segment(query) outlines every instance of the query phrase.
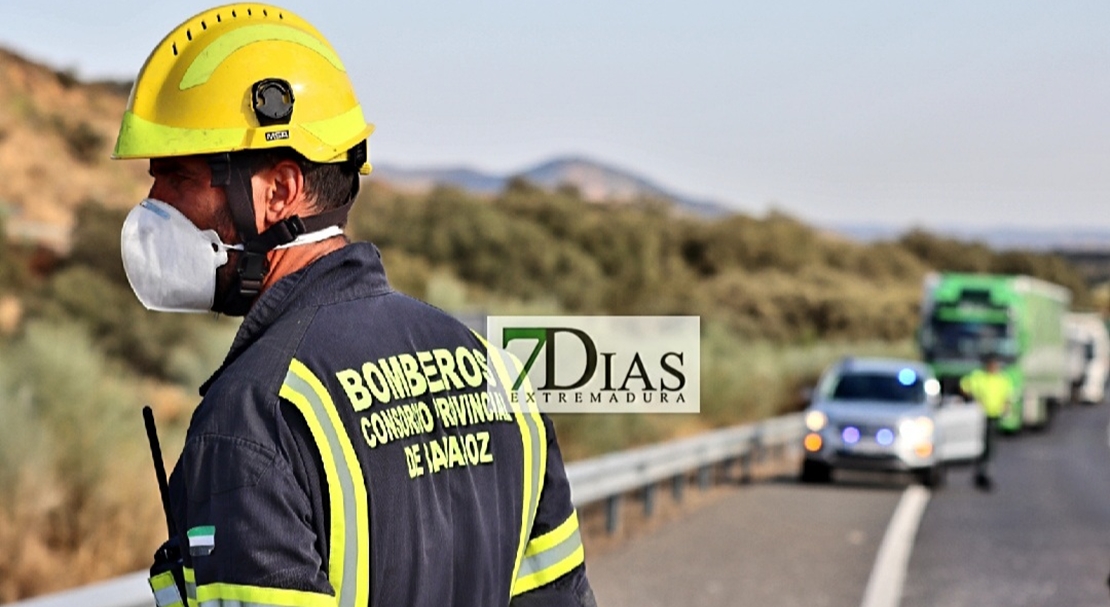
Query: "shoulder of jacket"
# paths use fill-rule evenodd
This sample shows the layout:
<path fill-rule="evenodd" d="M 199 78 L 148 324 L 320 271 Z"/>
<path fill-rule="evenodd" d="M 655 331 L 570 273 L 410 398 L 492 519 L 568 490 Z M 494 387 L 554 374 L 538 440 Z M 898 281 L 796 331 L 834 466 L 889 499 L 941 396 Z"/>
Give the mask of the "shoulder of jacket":
<path fill-rule="evenodd" d="M 301 338 L 296 327 L 297 323 L 311 323 L 311 315 L 290 321 L 276 323 L 257 341 L 244 349 L 209 385 L 191 420 L 189 430 L 189 435 L 214 434 L 229 434 L 268 445 L 278 442 L 279 429 L 284 423 L 282 419 L 280 391 Z"/>

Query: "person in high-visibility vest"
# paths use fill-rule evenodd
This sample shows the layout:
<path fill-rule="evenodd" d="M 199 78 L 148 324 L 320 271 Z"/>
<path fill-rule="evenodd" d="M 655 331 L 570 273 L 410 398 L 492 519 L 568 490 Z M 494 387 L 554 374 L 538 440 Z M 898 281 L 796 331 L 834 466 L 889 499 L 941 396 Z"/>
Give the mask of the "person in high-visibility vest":
<path fill-rule="evenodd" d="M 994 484 L 989 470 L 989 462 L 992 455 L 993 437 L 997 431 L 998 419 L 1009 412 L 1014 398 L 1014 387 L 1008 375 L 1003 372 L 1000 358 L 993 354 L 985 357 L 983 366 L 960 379 L 960 388 L 964 395 L 978 402 L 983 409 L 986 417 L 983 438 L 984 446 L 982 454 L 976 461 L 974 481 L 977 487 L 989 491 Z"/>
<path fill-rule="evenodd" d="M 245 316 L 224 363 L 204 385 L 168 488 L 167 509 L 176 536 L 160 549 L 150 583 L 159 607 L 239 605 L 296 607 L 597 606 L 586 573 L 578 519 L 551 420 L 509 396 L 520 364 L 443 311 L 392 290 L 375 245 L 349 241 L 342 231 L 363 174 L 369 173 L 367 139 L 371 132 L 341 59 L 320 32 L 293 12 L 265 4 L 239 3 L 203 11 L 171 31 L 148 57 L 133 86 L 113 154 L 118 159 L 148 159 L 153 183 L 147 198 L 126 216 L 121 241 L 124 269 L 137 298 L 151 310 Z"/>

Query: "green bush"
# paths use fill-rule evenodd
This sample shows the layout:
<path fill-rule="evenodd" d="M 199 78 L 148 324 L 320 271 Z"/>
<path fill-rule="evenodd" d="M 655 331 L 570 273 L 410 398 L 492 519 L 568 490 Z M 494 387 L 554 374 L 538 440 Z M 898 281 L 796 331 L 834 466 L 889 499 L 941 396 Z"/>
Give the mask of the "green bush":
<path fill-rule="evenodd" d="M 81 121 L 73 124 L 61 116 L 55 115 L 50 118 L 50 124 L 62 138 L 66 145 L 67 150 L 74 159 L 84 164 L 93 165 L 99 162 L 106 154 L 107 138 L 87 122 Z"/>
<path fill-rule="evenodd" d="M 76 211 L 70 249 L 67 262 L 67 267 L 85 267 L 113 285 L 129 288 L 121 257 L 121 230 L 128 211 L 106 207 L 98 201 L 90 199 L 81 204 Z"/>
<path fill-rule="evenodd" d="M 760 218 L 737 214 L 712 221 L 677 214 L 656 202 L 601 204 L 585 202 L 573 187 L 548 192 L 522 179 L 515 179 L 496 197 L 482 197 L 444 186 L 424 195 L 401 194 L 372 184 L 351 216 L 355 235 L 373 240 L 398 261 L 396 280 L 407 281 L 413 293 L 427 292 L 429 277 L 442 270 L 456 277 L 455 289 L 443 305 L 554 300 L 557 309 L 586 314 L 695 314 L 722 323 L 750 338 L 803 343 L 824 339 L 905 339 L 914 333 L 923 277 L 931 270 L 1022 272 L 1072 288 L 1078 303 L 1089 299 L 1079 274 L 1059 258 L 1027 252 L 997 253 L 980 244 L 942 238 L 916 229 L 894 242 L 863 244 L 824 234 L 779 211 Z"/>
<path fill-rule="evenodd" d="M 31 252 L 26 248 L 10 242 L 7 237 L 7 221 L 0 213 L 0 293 L 12 293 L 24 290 L 30 286 L 31 282 L 30 266 Z"/>
<path fill-rule="evenodd" d="M 17 495 L 18 472 L 39 471 L 65 488 L 61 512 L 77 512 L 89 501 L 110 493 L 110 487 L 104 486 L 105 472 L 121 444 L 135 441 L 143 436 L 135 381 L 113 365 L 103 362 L 93 342 L 81 326 L 69 323 L 51 324 L 36 322 L 30 324 L 22 337 L 6 346 L 0 354 L 0 413 L 5 421 L 5 440 L 0 441 L 0 460 L 3 464 L 4 496 Z M 78 542 L 83 529 L 70 520 L 64 529 L 55 530 L 70 543 Z"/>
<path fill-rule="evenodd" d="M 157 491 L 141 419 L 138 379 L 117 364 L 105 360 L 84 328 L 77 324 L 32 322 L 18 339 L 5 342 L 0 350 L 0 414 L 4 430 L 0 451 L 0 601 L 8 601 L 100 580 L 145 566 L 165 529 L 160 523 Z"/>

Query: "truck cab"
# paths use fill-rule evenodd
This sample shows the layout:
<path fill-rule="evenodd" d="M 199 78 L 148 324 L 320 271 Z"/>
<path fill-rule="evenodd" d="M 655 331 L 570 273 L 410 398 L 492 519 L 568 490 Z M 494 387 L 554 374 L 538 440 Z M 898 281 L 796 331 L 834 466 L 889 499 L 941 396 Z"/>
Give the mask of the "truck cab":
<path fill-rule="evenodd" d="M 960 378 L 978 368 L 986 355 L 994 355 L 1003 361 L 1004 369 L 1019 396 L 1010 412 L 999 420 L 1000 429 L 1007 432 L 1016 432 L 1026 428 L 1043 428 L 1048 425 L 1053 405 L 1068 401 L 1070 388 L 1064 321 L 1070 302 L 1070 292 L 1060 286 L 1027 276 L 953 273 L 930 274 L 925 280 L 920 321 L 917 336 L 922 359 L 929 364 L 939 381 L 943 395 L 957 395 Z"/>

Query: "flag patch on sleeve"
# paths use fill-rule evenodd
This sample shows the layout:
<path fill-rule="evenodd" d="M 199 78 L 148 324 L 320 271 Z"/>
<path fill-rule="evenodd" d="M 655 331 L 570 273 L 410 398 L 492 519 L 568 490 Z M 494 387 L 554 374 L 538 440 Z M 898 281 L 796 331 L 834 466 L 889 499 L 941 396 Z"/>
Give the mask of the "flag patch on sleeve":
<path fill-rule="evenodd" d="M 207 556 L 213 552 L 215 545 L 215 526 L 200 526 L 189 529 L 187 533 L 190 555 L 195 556 Z"/>

